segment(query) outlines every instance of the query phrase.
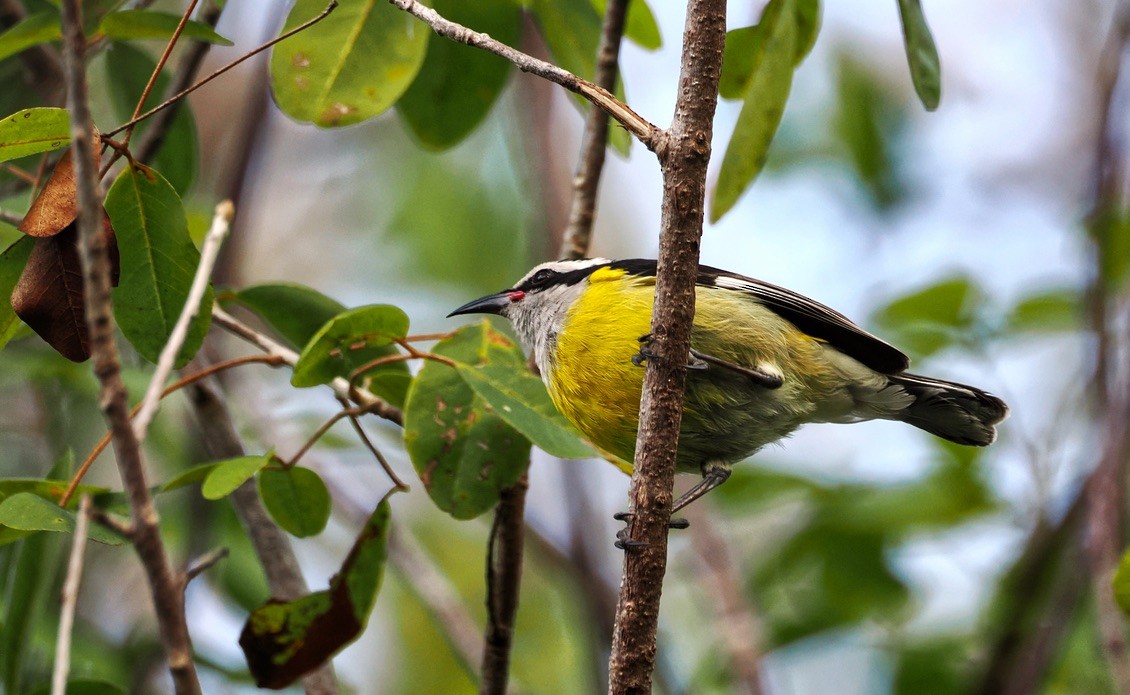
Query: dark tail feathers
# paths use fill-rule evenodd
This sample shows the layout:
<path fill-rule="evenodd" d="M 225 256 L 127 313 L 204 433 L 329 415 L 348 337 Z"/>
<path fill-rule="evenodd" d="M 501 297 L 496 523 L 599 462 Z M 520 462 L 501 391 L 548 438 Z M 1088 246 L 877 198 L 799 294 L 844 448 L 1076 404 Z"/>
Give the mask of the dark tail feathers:
<path fill-rule="evenodd" d="M 937 436 L 962 445 L 987 446 L 995 440 L 996 432 L 993 426 L 1003 420 L 1009 413 L 1007 405 L 1000 399 L 986 392 L 970 386 L 906 373 L 889 376 L 890 383 L 899 385 L 915 398 L 914 402 L 902 411 L 901 420 Z"/>

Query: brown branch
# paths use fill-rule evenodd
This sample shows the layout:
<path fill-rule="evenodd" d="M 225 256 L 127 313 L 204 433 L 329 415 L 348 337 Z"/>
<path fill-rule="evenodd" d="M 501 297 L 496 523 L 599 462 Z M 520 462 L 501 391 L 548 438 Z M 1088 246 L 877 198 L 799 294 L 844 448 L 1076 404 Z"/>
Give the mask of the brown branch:
<path fill-rule="evenodd" d="M 644 380 L 631 497 L 628 538 L 643 545 L 627 549 L 610 664 L 610 694 L 650 693 L 655 660 L 659 608 L 667 557 L 667 527 L 670 517 L 675 462 L 694 309 L 696 277 L 704 211 L 706 177 L 726 27 L 726 0 L 689 0 L 687 8 L 679 90 L 672 127 L 655 148 L 662 165 L 664 184 L 659 258 L 651 333 L 657 358 L 648 360 Z"/>
<path fill-rule="evenodd" d="M 579 259 L 588 256 L 601 174 L 606 156 L 609 127 L 609 114 L 594 104 L 587 115 L 580 158 L 573 181 L 573 192 L 568 220 L 559 254 L 561 258 Z M 630 0 L 608 0 L 606 7 L 596 62 L 595 84 L 610 92 L 614 89 L 619 69 L 618 59 Z"/>
<path fill-rule="evenodd" d="M 95 373 L 101 384 L 99 403 L 111 428 L 120 475 L 130 503 L 133 529 L 132 542 L 144 568 L 154 605 L 160 636 L 177 694 L 200 692 L 191 650 L 180 580 L 172 571 L 158 527 L 158 516 L 149 490 L 142 452 L 130 424 L 127 394 L 122 378 L 113 329 L 109 253 L 101 228 L 102 200 L 95 165 L 97 150 L 87 95 L 85 47 L 80 0 L 63 0 L 63 38 L 68 107 L 72 125 L 72 150 L 77 184 L 78 224 L 81 262 L 86 299 L 86 318 Z"/>
<path fill-rule="evenodd" d="M 235 60 L 223 66 L 189 87 L 182 90 L 155 107 L 106 133 L 105 136 L 111 136 L 131 127 L 168 108 L 196 90 L 257 54 L 319 22 L 331 13 L 338 6 L 338 0 L 331 0 L 326 8 L 316 16 L 291 30 L 259 46 Z"/>
<path fill-rule="evenodd" d="M 184 572 L 184 583 L 186 587 L 195 578 L 212 567 L 221 560 L 225 558 L 229 555 L 229 551 L 227 547 L 222 547 L 209 552 L 191 562 Z"/>
<path fill-rule="evenodd" d="M 292 458 L 282 463 L 284 468 L 290 468 L 296 465 L 299 460 L 339 421 L 347 417 L 353 417 L 365 413 L 364 409 L 347 407 L 347 408 L 334 414 L 315 431 Z"/>
<path fill-rule="evenodd" d="M 411 14 L 426 23 L 438 34 L 459 43 L 485 50 L 506 59 L 522 71 L 536 75 L 553 82 L 583 97 L 602 109 L 622 124 L 649 149 L 655 150 L 663 132 L 620 101 L 608 90 L 550 63 L 530 56 L 490 37 L 444 18 L 434 10 L 414 0 L 387 0 L 393 5 Z"/>
<path fill-rule="evenodd" d="M 309 592 L 288 537 L 271 519 L 261 501 L 253 481 L 249 480 L 236 489 L 229 497 L 242 524 L 247 532 L 266 577 L 272 596 L 282 600 L 293 600 Z M 198 422 L 205 447 L 212 457 L 218 459 L 242 456 L 246 453 L 215 379 L 194 379 L 189 394 L 194 413 Z M 307 695 L 337 695 L 338 691 L 332 665 L 329 661 L 302 679 Z M 202 355 L 198 355 L 191 364 L 200 373 L 215 373 L 214 365 L 209 365 Z"/>
<path fill-rule="evenodd" d="M 514 621 L 518 606 L 522 569 L 525 497 L 528 490 L 528 474 L 524 473 L 516 484 L 502 490 L 488 542 L 486 569 L 487 601 L 487 622 L 482 657 L 480 691 L 482 695 L 504 695 L 507 691 L 510 656 L 513 637 Z"/>

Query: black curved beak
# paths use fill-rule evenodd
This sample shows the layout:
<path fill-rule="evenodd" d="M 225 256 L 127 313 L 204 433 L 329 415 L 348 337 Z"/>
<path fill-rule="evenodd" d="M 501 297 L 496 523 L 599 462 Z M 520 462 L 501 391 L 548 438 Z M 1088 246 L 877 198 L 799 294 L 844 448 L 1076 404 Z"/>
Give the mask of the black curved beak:
<path fill-rule="evenodd" d="M 514 290 L 504 290 L 504 291 L 482 297 L 472 301 L 462 306 L 448 314 L 448 318 L 459 315 L 472 314 L 501 314 L 503 308 L 510 304 L 512 300 L 511 295 Z"/>

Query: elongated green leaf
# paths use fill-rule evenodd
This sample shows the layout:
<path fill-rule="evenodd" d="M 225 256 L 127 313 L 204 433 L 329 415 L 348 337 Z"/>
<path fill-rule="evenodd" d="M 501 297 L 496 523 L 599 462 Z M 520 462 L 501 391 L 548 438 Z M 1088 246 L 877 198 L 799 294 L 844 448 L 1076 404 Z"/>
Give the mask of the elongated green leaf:
<path fill-rule="evenodd" d="M 22 478 L 6 478 L 0 480 L 0 501 L 19 493 L 31 493 L 50 500 L 59 499 L 69 485 L 69 481 L 60 479 Z M 83 494 L 100 495 L 107 492 L 106 488 L 94 486 L 79 485 L 66 508 L 72 510 L 77 507 L 78 500 Z"/>
<path fill-rule="evenodd" d="M 265 506 L 278 525 L 291 534 L 303 538 L 319 534 L 324 530 L 331 512 L 331 500 L 327 487 L 318 474 L 308 468 L 292 467 L 280 469 L 266 469 L 261 472 L 258 479 L 258 489 Z"/>
<path fill-rule="evenodd" d="M 500 491 L 516 482 L 528 466 L 530 441 L 508 425 L 463 379 L 456 370 L 444 364 L 427 362 L 410 388 L 404 411 L 404 440 L 409 456 L 431 498 L 439 508 L 459 519 L 472 518 L 490 509 L 497 503 Z M 466 364 L 496 364 L 516 370 L 524 366 L 521 353 L 511 341 L 484 322 L 465 327 L 435 347 L 434 352 Z"/>
<path fill-rule="evenodd" d="M 20 325 L 19 319 L 8 300 L 22 273 L 25 265 L 35 243 L 35 238 L 24 236 L 7 248 L 0 256 L 0 298 L 4 298 L 0 303 L 0 350 L 4 347 L 15 334 Z"/>
<path fill-rule="evenodd" d="M 211 462 L 191 467 L 181 472 L 159 487 L 159 492 L 167 492 L 179 489 L 197 483 L 202 483 L 215 469 L 220 464 L 217 462 Z"/>
<path fill-rule="evenodd" d="M 291 382 L 296 387 L 308 387 L 324 384 L 339 376 L 346 376 L 372 359 L 373 349 L 386 347 L 395 340 L 407 336 L 408 317 L 401 309 L 390 305 L 370 305 L 343 312 L 325 324 L 304 347 L 295 366 Z"/>
<path fill-rule="evenodd" d="M 197 174 L 199 146 L 195 120 L 190 104 L 184 102 L 169 126 L 153 159 L 149 162 L 182 196 L 188 192 Z M 107 51 L 105 58 L 106 79 L 114 112 L 120 122 L 128 121 L 132 116 L 138 101 L 156 66 L 155 60 L 147 53 L 127 43 L 114 42 Z M 142 110 L 155 106 L 162 100 L 170 79 L 169 70 L 165 69 L 159 75 L 154 87 Z M 135 128 L 134 141 L 138 143 L 150 126 L 150 122 L 144 121 Z"/>
<path fill-rule="evenodd" d="M 906 53 L 915 90 L 924 107 L 929 111 L 935 110 L 939 104 L 941 86 L 940 63 L 936 47 L 919 0 L 897 0 L 902 26 Z"/>
<path fill-rule="evenodd" d="M 19 492 L 5 498 L 0 504 L 0 525 L 24 531 L 46 531 L 72 533 L 76 525 L 75 513 L 31 492 Z M 90 524 L 88 533 L 90 539 L 109 545 L 119 545 L 124 543 L 125 539 L 99 524 Z"/>
<path fill-rule="evenodd" d="M 1122 557 L 1112 581 L 1112 589 L 1117 602 L 1122 611 L 1130 616 L 1130 552 L 1126 552 Z"/>
<path fill-rule="evenodd" d="M 302 349 L 326 323 L 336 316 L 346 311 L 346 307 L 335 300 L 309 287 L 290 283 L 271 283 L 246 288 L 237 293 L 234 299 L 253 311 L 266 321 L 272 328 L 294 348 Z"/>
<path fill-rule="evenodd" d="M 269 452 L 265 454 L 238 457 L 218 462 L 205 478 L 201 490 L 203 497 L 210 500 L 217 500 L 227 496 L 266 466 L 271 460 L 274 452 Z"/>
<path fill-rule="evenodd" d="M 341 568 L 330 581 L 329 588 L 291 601 L 271 600 L 251 613 L 243 629 L 239 642 L 258 686 L 276 689 L 283 688 L 317 667 L 359 636 L 367 622 L 380 587 L 386 557 L 390 514 L 387 500 L 382 500 L 360 533 Z"/>
<path fill-rule="evenodd" d="M 585 458 L 597 456 L 596 452 L 582 441 L 575 429 L 557 410 L 550 399 L 541 380 L 529 372 L 523 363 L 519 368 L 488 363 L 478 367 L 460 364 L 458 368 L 459 375 L 505 422 L 520 432 L 535 445 L 552 455 L 562 458 Z"/>
<path fill-rule="evenodd" d="M 64 109 L 54 108 L 32 108 L 17 112 L 0 121 L 0 161 L 6 161 L 42 152 L 60 149 L 70 145 L 70 128 L 68 112 Z"/>
<path fill-rule="evenodd" d="M 719 88 L 720 96 L 727 99 L 738 99 L 745 98 L 747 88 L 755 67 L 761 60 L 765 46 L 763 38 L 766 31 L 772 29 L 782 8 L 779 4 L 766 7 L 758 24 L 729 31 L 726 36 L 723 65 Z M 819 0 L 794 0 L 793 10 L 795 16 L 797 33 L 794 51 L 794 66 L 799 65 L 814 46 L 820 24 L 820 9 Z"/>
<path fill-rule="evenodd" d="M 15 566 L 10 585 L 5 588 L 5 603 L 0 626 L 0 688 L 8 693 L 24 692 L 20 681 L 24 671 L 24 657 L 32 640 L 35 626 L 43 607 L 42 596 L 46 594 L 51 580 L 50 570 L 57 554 L 57 546 L 47 534 L 36 534 L 24 539 L 18 547 Z"/>
<path fill-rule="evenodd" d="M 19 53 L 30 47 L 51 41 L 61 39 L 61 25 L 58 13 L 48 10 L 31 14 L 0 35 L 0 60 Z"/>
<path fill-rule="evenodd" d="M 431 31 L 412 16 L 393 7 L 383 0 L 341 0 L 338 6 L 326 19 L 275 46 L 271 60 L 272 87 L 276 101 L 282 110 L 294 119 L 326 127 L 344 126 L 362 121 L 384 112 L 396 102 L 412 82 L 423 62 Z M 321 13 L 327 4 L 321 0 L 298 0 L 286 18 L 285 32 Z"/>
<path fill-rule="evenodd" d="M 112 291 L 115 317 L 122 331 L 141 356 L 152 362 L 156 362 L 185 304 L 201 256 L 189 238 L 184 210 L 180 198 L 170 184 L 151 168 L 129 166 L 122 172 L 107 193 L 104 205 L 116 232 L 121 263 L 120 284 Z M 213 297 L 209 287 L 175 363 L 182 367 L 199 349 L 210 322 Z"/>
<path fill-rule="evenodd" d="M 179 15 L 149 10 L 125 10 L 106 14 L 99 25 L 97 32 L 114 39 L 162 39 L 172 37 L 181 19 Z M 180 36 L 209 43 L 227 46 L 234 45 L 231 41 L 219 34 L 207 24 L 193 20 L 188 20 Z"/>
<path fill-rule="evenodd" d="M 645 49 L 654 51 L 662 46 L 662 39 L 658 24 L 651 9 L 645 0 L 632 0 L 629 4 L 624 33 L 625 37 Z M 607 0 L 590 0 L 594 9 L 601 17 L 605 14 L 607 6 Z"/>
<path fill-rule="evenodd" d="M 445 149 L 458 143 L 474 130 L 485 117 L 501 92 L 510 72 L 510 63 L 490 53 L 447 40 L 436 40 L 429 43 L 425 60 L 415 79 L 397 104 L 397 111 L 423 145 L 436 149 Z M 463 0 L 434 0 L 431 6 L 444 17 L 492 37 L 508 45 L 514 45 L 519 35 L 521 13 L 519 7 L 509 0 L 480 0 L 474 3 Z"/>
<path fill-rule="evenodd" d="M 744 96 L 744 103 L 723 159 L 711 207 L 711 220 L 716 221 L 729 211 L 764 167 L 770 145 L 780 123 L 791 87 L 798 36 L 797 16 L 795 9 L 797 0 L 772 0 L 764 12 L 760 23 L 761 49 L 754 63 Z"/>

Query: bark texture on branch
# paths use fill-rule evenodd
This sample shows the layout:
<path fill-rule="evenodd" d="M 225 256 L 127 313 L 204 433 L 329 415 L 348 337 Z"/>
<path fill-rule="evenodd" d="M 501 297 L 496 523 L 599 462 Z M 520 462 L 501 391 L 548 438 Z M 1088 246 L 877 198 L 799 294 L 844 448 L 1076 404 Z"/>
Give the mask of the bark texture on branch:
<path fill-rule="evenodd" d="M 610 693 L 650 693 L 655 659 L 660 599 L 667 558 L 667 525 L 670 518 L 675 461 L 694 309 L 696 279 L 704 211 L 706 180 L 726 29 L 726 0 L 689 0 L 685 25 L 679 90 L 673 123 L 656 149 L 662 167 L 664 183 L 660 245 L 654 311 L 651 324 L 652 347 L 656 356 L 647 360 L 631 491 L 629 537 L 645 545 L 626 551 L 610 666 Z"/>

